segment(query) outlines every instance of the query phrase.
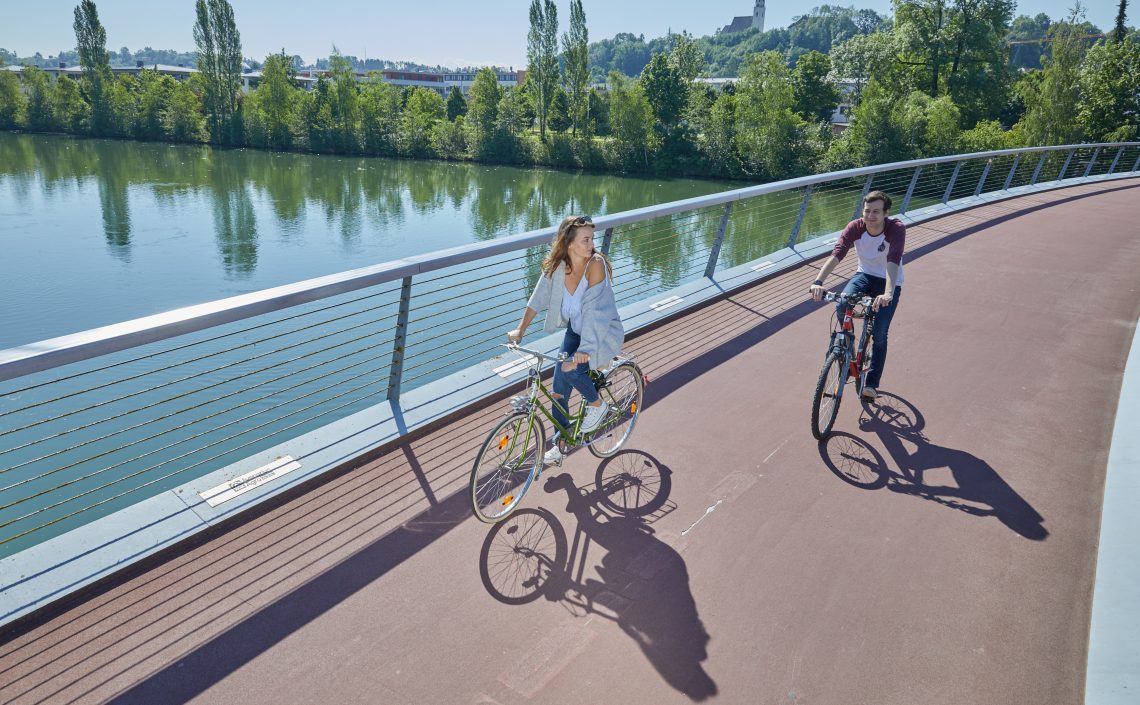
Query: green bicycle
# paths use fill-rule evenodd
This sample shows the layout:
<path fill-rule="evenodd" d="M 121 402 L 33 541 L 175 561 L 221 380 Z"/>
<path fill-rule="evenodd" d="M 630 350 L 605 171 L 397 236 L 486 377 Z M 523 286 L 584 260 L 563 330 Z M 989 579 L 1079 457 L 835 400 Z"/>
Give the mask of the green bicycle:
<path fill-rule="evenodd" d="M 495 523 L 508 517 L 518 506 L 527 491 L 542 472 L 546 435 L 540 412 L 559 433 L 558 445 L 564 453 L 585 444 L 596 457 L 605 458 L 616 454 L 632 433 L 642 406 L 645 377 L 631 357 L 619 356 L 608 369 L 600 372 L 591 371 L 591 376 L 602 400 L 608 407 L 607 415 L 595 430 L 584 433 L 580 432 L 587 404 L 581 400 L 576 413 L 570 415 L 567 428 L 560 425 L 553 417 L 550 407 L 555 401 L 552 392 L 541 380 L 541 369 L 546 361 L 558 363 L 564 361 L 515 344 L 506 344 L 508 348 L 528 361 L 528 388 L 526 393 L 509 399 L 510 412 L 490 433 L 477 454 L 470 477 L 470 495 L 475 516 L 485 523 Z"/>

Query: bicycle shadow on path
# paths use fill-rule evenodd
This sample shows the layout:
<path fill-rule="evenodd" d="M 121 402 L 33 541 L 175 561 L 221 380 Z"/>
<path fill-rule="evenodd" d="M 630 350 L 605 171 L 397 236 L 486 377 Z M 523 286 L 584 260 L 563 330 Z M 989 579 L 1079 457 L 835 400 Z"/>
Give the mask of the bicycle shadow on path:
<path fill-rule="evenodd" d="M 671 471 L 650 454 L 629 449 L 601 463 L 593 487 L 578 487 L 568 472 L 549 477 L 543 485 L 546 493 L 566 493 L 566 508 L 577 522 L 568 549 L 566 532 L 554 514 L 542 508 L 521 510 L 491 529 L 482 549 L 480 567 L 485 587 L 494 598 L 506 604 L 523 604 L 541 598 L 562 604 L 572 616 L 612 620 L 634 642 L 666 683 L 692 700 L 701 702 L 718 694 L 717 685 L 703 668 L 710 638 L 699 615 L 690 587 L 687 567 L 679 552 L 658 537 L 651 524 L 674 508 L 668 497 Z M 595 546 L 603 551 L 600 557 L 591 559 L 590 552 Z"/>
<path fill-rule="evenodd" d="M 881 392 L 875 404 L 864 402 L 859 421 L 860 429 L 874 433 L 890 458 L 890 463 L 867 441 L 848 433 L 834 433 L 818 445 L 821 458 L 831 471 L 844 481 L 862 489 L 886 488 L 897 493 L 919 497 L 974 516 L 995 518 L 1019 535 L 1032 540 L 1044 541 L 1050 533 L 1043 525 L 1045 519 L 985 461 L 968 452 L 931 443 L 923 432 L 925 420 L 920 411 L 908 401 L 896 395 Z M 955 484 L 927 484 L 926 472 L 949 470 Z"/>

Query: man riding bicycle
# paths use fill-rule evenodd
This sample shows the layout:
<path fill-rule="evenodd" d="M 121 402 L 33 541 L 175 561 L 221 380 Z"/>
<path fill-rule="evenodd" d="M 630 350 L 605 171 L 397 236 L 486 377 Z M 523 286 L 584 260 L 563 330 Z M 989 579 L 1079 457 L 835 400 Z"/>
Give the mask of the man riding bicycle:
<path fill-rule="evenodd" d="M 875 400 L 887 356 L 888 330 L 897 306 L 903 280 L 902 258 L 905 242 L 905 226 L 901 221 L 886 217 L 892 202 L 889 196 L 881 191 L 872 191 L 863 198 L 862 217 L 849 222 L 809 290 L 813 299 L 819 302 L 824 294 L 823 282 L 854 245 L 858 259 L 857 271 L 844 288 L 844 293 L 873 296 L 872 309 L 876 312 L 872 332 L 872 351 L 871 364 L 862 394 L 866 398 Z M 840 302 L 837 306 L 837 315 L 842 322 L 846 304 Z"/>

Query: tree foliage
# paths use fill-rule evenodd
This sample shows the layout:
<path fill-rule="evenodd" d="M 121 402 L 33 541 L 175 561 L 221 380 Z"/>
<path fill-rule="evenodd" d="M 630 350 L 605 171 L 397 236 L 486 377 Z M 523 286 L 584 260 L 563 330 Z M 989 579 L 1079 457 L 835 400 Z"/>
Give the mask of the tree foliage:
<path fill-rule="evenodd" d="M 529 91 L 539 123 L 540 139 L 545 140 L 546 125 L 549 108 L 560 79 L 558 55 L 558 31 L 557 8 L 553 0 L 532 0 L 530 7 L 530 26 L 527 45 Z"/>
<path fill-rule="evenodd" d="M 196 19 L 193 34 L 197 48 L 197 66 L 202 75 L 210 137 L 212 141 L 224 144 L 234 143 L 236 137 L 235 133 L 239 126 L 237 121 L 238 93 L 241 82 L 242 57 L 240 35 L 235 23 L 232 6 L 226 0 L 196 0 Z"/>
<path fill-rule="evenodd" d="M 81 0 L 80 4 L 75 7 L 73 28 L 75 32 L 80 63 L 84 69 L 84 86 L 88 94 L 91 118 L 91 133 L 100 137 L 112 134 L 111 84 L 113 80 L 106 48 L 106 32 L 99 20 L 96 6 L 93 0 Z"/>
<path fill-rule="evenodd" d="M 564 75 L 565 92 L 568 100 L 568 110 L 572 133 L 577 135 L 579 125 L 584 121 L 588 108 L 587 92 L 590 79 L 588 47 L 588 32 L 582 0 L 571 0 L 568 32 L 564 34 L 562 39 L 563 47 Z"/>

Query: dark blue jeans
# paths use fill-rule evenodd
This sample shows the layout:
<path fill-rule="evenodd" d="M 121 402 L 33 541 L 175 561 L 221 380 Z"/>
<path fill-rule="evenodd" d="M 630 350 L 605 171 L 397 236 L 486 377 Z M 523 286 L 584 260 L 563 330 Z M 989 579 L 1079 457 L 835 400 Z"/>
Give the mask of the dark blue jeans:
<path fill-rule="evenodd" d="M 896 286 L 891 305 L 876 312 L 872 332 L 872 361 L 867 377 L 866 386 L 875 388 L 879 386 L 887 357 L 889 327 L 901 296 L 901 286 Z M 854 293 L 874 297 L 884 293 L 886 286 L 886 279 L 859 272 L 852 277 L 844 288 L 844 293 L 850 294 Z M 845 306 L 839 303 L 836 308 L 838 319 L 842 322 Z"/>
<path fill-rule="evenodd" d="M 556 397 L 560 395 L 553 405 L 552 412 L 553 419 L 565 428 L 568 423 L 568 415 L 567 406 L 570 393 L 572 388 L 577 390 L 588 404 L 598 400 L 599 395 L 593 381 L 588 377 L 589 364 L 585 363 L 578 364 L 572 372 L 563 372 L 562 363 L 556 363 L 552 386 L 552 390 Z M 565 353 L 569 360 L 577 350 L 581 341 L 580 337 L 573 329 L 568 326 L 559 352 Z"/>

